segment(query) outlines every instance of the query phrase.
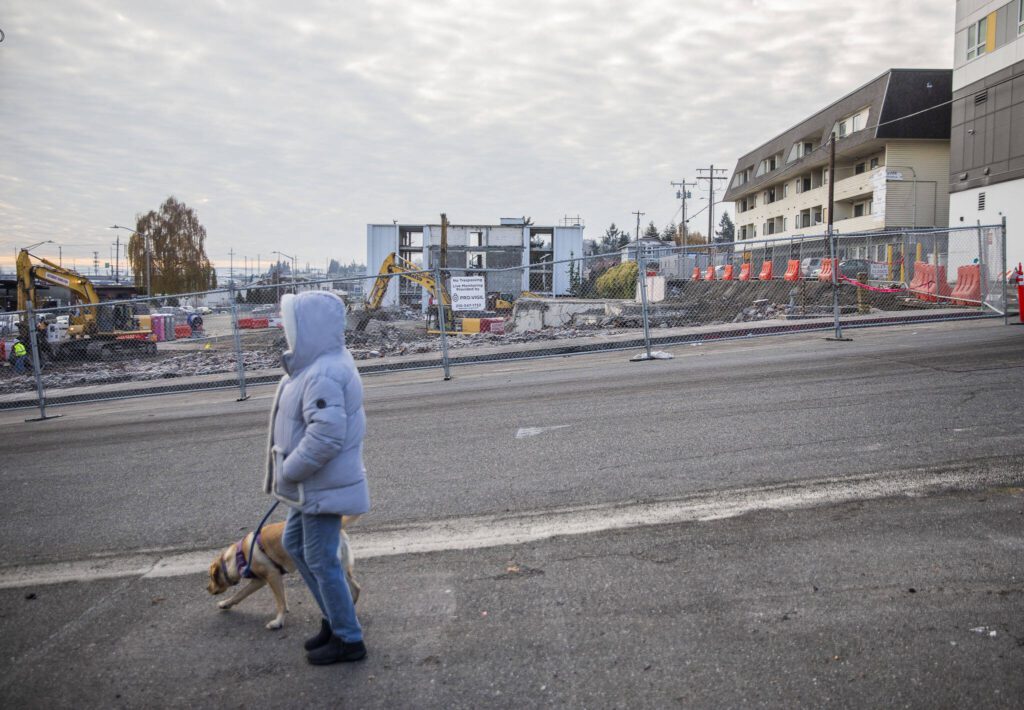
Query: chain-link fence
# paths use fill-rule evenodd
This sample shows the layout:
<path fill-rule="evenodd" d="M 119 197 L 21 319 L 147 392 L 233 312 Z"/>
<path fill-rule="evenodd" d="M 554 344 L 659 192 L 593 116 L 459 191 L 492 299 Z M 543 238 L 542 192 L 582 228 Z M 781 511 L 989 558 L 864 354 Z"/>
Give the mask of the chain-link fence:
<path fill-rule="evenodd" d="M 340 295 L 347 303 L 346 344 L 364 374 L 436 367 L 447 378 L 452 368 L 470 363 L 614 350 L 633 350 L 648 358 L 654 349 L 675 344 L 813 330 L 833 331 L 840 337 L 844 328 L 1000 315 L 1008 311 L 1004 225 L 963 228 L 821 235 L 681 247 L 661 242 L 633 242 L 617 252 L 553 261 L 543 259 L 512 268 L 488 269 L 480 256 L 444 259 L 435 246 L 423 256 L 427 268 L 392 255 L 374 276 L 246 285 L 211 292 L 45 308 L 0 314 L 0 352 L 6 365 L 0 373 L 0 408 L 47 405 L 203 389 L 230 388 L 242 399 L 253 386 L 276 382 L 281 375 L 280 357 L 286 346 L 279 309 L 283 294 L 323 289 Z"/>

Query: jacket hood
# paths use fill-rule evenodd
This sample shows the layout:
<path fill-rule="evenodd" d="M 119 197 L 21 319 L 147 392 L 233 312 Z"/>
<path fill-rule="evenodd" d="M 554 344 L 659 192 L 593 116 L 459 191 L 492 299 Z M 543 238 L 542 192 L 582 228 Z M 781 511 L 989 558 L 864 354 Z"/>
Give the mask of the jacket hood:
<path fill-rule="evenodd" d="M 289 349 L 281 356 L 285 371 L 290 374 L 301 370 L 325 353 L 344 350 L 346 317 L 344 303 L 337 295 L 324 291 L 312 291 L 293 295 L 287 294 L 281 299 L 282 318 Z"/>

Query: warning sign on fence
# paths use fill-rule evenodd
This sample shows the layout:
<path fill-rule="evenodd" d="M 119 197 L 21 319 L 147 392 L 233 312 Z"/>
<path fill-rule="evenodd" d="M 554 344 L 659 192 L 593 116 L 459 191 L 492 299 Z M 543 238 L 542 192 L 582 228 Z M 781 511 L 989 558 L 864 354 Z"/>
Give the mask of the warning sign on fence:
<path fill-rule="evenodd" d="M 471 277 L 451 277 L 451 288 L 452 308 L 456 311 L 469 311 L 486 310 L 486 301 L 485 280 L 483 276 L 475 276 Z"/>

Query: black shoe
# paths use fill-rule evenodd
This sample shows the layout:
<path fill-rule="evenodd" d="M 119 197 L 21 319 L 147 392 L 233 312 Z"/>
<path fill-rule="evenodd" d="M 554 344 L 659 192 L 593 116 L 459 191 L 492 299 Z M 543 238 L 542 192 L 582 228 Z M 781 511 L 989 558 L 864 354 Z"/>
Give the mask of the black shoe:
<path fill-rule="evenodd" d="M 311 651 L 321 647 L 328 643 L 333 636 L 329 623 L 326 619 L 322 619 L 321 629 L 318 634 L 307 639 L 304 643 L 304 650 Z"/>
<path fill-rule="evenodd" d="M 307 659 L 310 664 L 317 665 L 326 665 L 341 662 L 350 662 L 363 660 L 368 655 L 363 641 L 348 643 L 333 635 L 326 644 L 307 653 Z"/>

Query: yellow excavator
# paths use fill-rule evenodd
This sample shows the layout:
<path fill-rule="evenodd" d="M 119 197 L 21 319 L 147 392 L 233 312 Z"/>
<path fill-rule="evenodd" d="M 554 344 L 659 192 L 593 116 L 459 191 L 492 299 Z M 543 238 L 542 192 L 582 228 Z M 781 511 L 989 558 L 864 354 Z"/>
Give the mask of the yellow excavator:
<path fill-rule="evenodd" d="M 58 338 L 48 339 L 48 345 L 41 349 L 56 358 L 108 359 L 117 355 L 136 355 L 155 354 L 156 348 L 151 331 L 140 326 L 140 321 L 131 304 L 103 304 L 93 284 L 86 278 L 45 259 L 32 255 L 26 250 L 21 250 L 17 260 L 17 301 L 19 310 L 24 311 L 30 300 L 35 308 L 39 307 L 36 280 L 43 281 L 69 290 L 77 306 L 70 314 L 67 331 Z M 22 322 L 22 336 L 28 336 L 28 322 Z M 45 333 L 39 333 L 40 337 L 46 338 Z"/>
<path fill-rule="evenodd" d="M 439 287 L 432 275 L 416 265 L 402 258 L 395 253 L 391 253 L 384 260 L 371 290 L 367 297 L 363 314 L 357 323 L 356 330 L 364 330 L 373 313 L 380 309 L 392 277 L 404 278 L 422 286 L 436 302 L 440 298 L 445 320 L 449 328 L 453 328 L 453 322 L 450 297 L 442 283 Z M 438 330 L 436 306 L 428 309 L 428 329 Z"/>

